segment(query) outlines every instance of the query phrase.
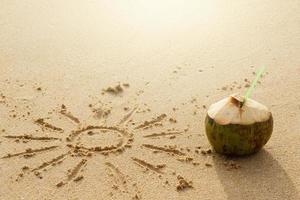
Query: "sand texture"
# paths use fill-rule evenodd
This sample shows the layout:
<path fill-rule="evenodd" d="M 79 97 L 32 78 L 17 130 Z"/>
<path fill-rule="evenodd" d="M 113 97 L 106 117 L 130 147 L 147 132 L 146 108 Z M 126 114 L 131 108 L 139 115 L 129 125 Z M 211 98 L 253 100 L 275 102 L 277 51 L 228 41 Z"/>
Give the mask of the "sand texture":
<path fill-rule="evenodd" d="M 109 199 L 120 200 L 140 199 L 151 200 L 192 200 L 196 199 L 207 200 L 300 200 L 300 10 L 300 0 L 287 0 L 219 1 L 213 0 L 193 1 L 124 1 L 92 0 L 88 1 L 34 0 L 30 1 L 0 0 L 0 200 L 105 200 Z M 204 121 L 209 105 L 234 93 L 244 94 L 254 78 L 257 70 L 263 65 L 267 67 L 252 97 L 271 109 L 274 119 L 274 132 L 269 142 L 258 154 L 244 158 L 232 158 L 221 156 L 214 152 L 207 140 L 204 129 Z"/>

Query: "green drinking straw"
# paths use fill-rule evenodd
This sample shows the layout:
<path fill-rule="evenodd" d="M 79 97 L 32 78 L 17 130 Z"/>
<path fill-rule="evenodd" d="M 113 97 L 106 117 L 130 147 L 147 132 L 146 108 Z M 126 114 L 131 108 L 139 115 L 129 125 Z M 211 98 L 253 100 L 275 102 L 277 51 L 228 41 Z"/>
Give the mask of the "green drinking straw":
<path fill-rule="evenodd" d="M 251 95 L 253 91 L 256 86 L 259 79 L 265 70 L 265 66 L 261 68 L 258 72 L 254 80 L 251 84 L 251 85 L 248 89 L 244 97 L 244 99 L 241 106 L 242 107 L 249 98 Z"/>

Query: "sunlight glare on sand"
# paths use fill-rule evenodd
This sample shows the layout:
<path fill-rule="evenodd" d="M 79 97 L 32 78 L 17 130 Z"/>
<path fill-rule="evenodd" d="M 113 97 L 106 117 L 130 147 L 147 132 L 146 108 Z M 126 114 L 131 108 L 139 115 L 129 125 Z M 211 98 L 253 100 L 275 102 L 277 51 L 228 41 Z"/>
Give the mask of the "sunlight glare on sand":
<path fill-rule="evenodd" d="M 206 0 L 196 1 L 170 0 L 164 1 L 155 0 L 151 1 L 140 1 L 136 2 L 122 1 L 121 6 L 127 8 L 130 15 L 129 21 L 134 24 L 144 26 L 147 31 L 153 31 L 167 28 L 171 26 L 173 28 L 181 27 L 184 25 L 206 25 L 213 24 L 217 13 L 217 6 L 216 2 Z"/>

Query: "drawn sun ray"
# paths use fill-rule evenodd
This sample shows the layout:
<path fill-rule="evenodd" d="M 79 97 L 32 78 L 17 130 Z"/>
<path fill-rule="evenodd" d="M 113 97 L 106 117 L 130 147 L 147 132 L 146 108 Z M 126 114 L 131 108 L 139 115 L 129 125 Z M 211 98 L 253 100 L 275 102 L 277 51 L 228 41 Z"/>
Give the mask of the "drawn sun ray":
<path fill-rule="evenodd" d="M 112 175 L 115 175 L 115 179 L 116 181 L 120 181 L 122 184 L 125 190 L 127 190 L 126 179 L 124 174 L 120 171 L 118 167 L 117 167 L 113 164 L 109 162 L 106 162 L 105 165 L 107 165 L 111 171 L 111 172 L 115 173 Z"/>
<path fill-rule="evenodd" d="M 60 146 L 48 146 L 50 147 L 45 147 L 37 149 L 33 149 L 29 148 L 22 152 L 17 153 L 13 154 L 10 154 L 10 153 L 3 157 L 1 158 L 9 158 L 18 156 L 22 155 L 26 155 L 31 154 L 44 152 L 46 151 L 55 149 L 59 147 Z"/>
<path fill-rule="evenodd" d="M 119 168 L 119 167 L 114 164 L 113 164 L 110 162 L 106 162 L 105 164 L 107 167 L 107 169 L 110 173 L 108 175 L 113 178 L 113 182 L 114 184 L 112 187 L 116 190 L 120 190 L 121 194 L 122 195 L 126 194 L 132 197 L 129 199 L 141 199 L 141 192 L 138 187 L 136 183 L 131 183 L 131 182 L 130 178 L 123 173 Z"/>
<path fill-rule="evenodd" d="M 75 117 L 71 112 L 68 112 L 66 106 L 63 104 L 61 107 L 61 109 L 59 113 L 71 120 L 71 121 L 76 123 L 79 124 L 80 122 L 79 118 Z"/>
<path fill-rule="evenodd" d="M 37 119 L 35 122 L 35 123 L 43 128 L 45 128 L 50 129 L 54 131 L 62 132 L 65 131 L 61 128 L 55 126 L 49 123 L 45 122 L 43 118 L 39 118 L 41 119 Z"/>
<path fill-rule="evenodd" d="M 54 158 L 49 161 L 44 162 L 44 163 L 37 167 L 31 170 L 32 172 L 40 170 L 45 168 L 49 166 L 49 165 L 53 165 L 60 162 L 61 161 L 68 155 L 71 153 L 69 151 L 68 153 L 62 154 Z"/>
<path fill-rule="evenodd" d="M 149 121 L 143 121 L 145 122 L 135 127 L 134 129 L 144 129 L 156 124 L 157 123 L 161 122 L 163 119 L 167 117 L 167 115 L 166 114 L 162 114 L 153 119 Z"/>
<path fill-rule="evenodd" d="M 4 138 L 13 139 L 29 140 L 36 140 L 47 141 L 56 140 L 60 140 L 60 138 L 52 137 L 38 137 L 30 135 L 26 135 L 26 134 L 24 135 L 7 135 L 3 136 Z"/>
<path fill-rule="evenodd" d="M 169 132 L 165 132 L 155 133 L 142 136 L 145 138 L 151 138 L 155 137 L 166 136 L 179 135 L 183 133 L 184 132 L 178 131 L 167 131 Z"/>
<path fill-rule="evenodd" d="M 63 181 L 60 182 L 55 186 L 60 187 L 66 184 L 72 180 L 77 181 L 81 180 L 83 177 L 84 176 L 80 176 L 76 177 L 78 174 L 80 170 L 83 166 L 86 166 L 87 161 L 86 159 L 82 159 L 73 169 L 69 171 L 69 174 L 68 174 L 66 179 Z"/>
<path fill-rule="evenodd" d="M 131 118 L 138 108 L 138 106 L 135 107 L 127 114 L 120 120 L 119 124 L 121 125 L 122 124 L 126 124 L 126 122 L 128 122 L 130 118 Z"/>
<path fill-rule="evenodd" d="M 149 144 L 143 144 L 142 146 L 147 148 L 149 149 L 161 151 L 168 153 L 177 154 L 175 155 L 184 156 L 187 154 L 176 149 L 163 147 L 153 145 Z"/>
<path fill-rule="evenodd" d="M 166 165 L 164 164 L 158 165 L 154 165 L 147 162 L 143 160 L 139 159 L 135 157 L 130 158 L 138 165 L 145 168 L 149 170 L 151 170 L 157 173 L 161 174 L 165 173 L 161 171 L 162 169 L 166 167 Z"/>

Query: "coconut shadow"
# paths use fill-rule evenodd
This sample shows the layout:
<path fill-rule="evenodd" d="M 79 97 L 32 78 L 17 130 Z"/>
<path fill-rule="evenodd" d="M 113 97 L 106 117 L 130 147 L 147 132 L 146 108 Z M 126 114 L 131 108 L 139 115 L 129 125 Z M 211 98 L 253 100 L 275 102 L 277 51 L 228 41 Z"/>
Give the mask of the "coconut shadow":
<path fill-rule="evenodd" d="M 280 165 L 272 156 L 268 151 L 263 149 L 259 152 L 251 156 L 243 157 L 224 157 L 218 155 L 214 157 L 213 161 L 219 179 L 223 187 L 228 199 L 233 200 L 272 200 L 283 199 L 296 200 L 300 199 L 297 189 L 285 171 Z M 227 161 L 232 160 L 241 165 L 241 168 L 237 169 L 229 169 L 224 165 L 224 161 Z"/>

